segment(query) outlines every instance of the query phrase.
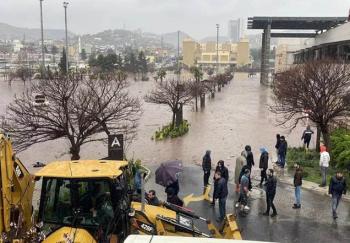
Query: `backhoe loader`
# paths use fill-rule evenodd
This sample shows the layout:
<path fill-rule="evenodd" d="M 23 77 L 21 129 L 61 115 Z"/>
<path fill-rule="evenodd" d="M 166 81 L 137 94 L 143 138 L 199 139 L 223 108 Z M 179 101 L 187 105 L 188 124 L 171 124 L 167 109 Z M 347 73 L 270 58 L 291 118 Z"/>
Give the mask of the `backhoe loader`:
<path fill-rule="evenodd" d="M 1 189 L 2 196 L 0 204 L 1 208 L 0 228 L 3 236 L 1 242 L 43 242 L 47 243 L 68 242 L 82 243 L 87 242 L 123 242 L 129 234 L 199 237 L 210 237 L 228 239 L 241 239 L 241 233 L 236 224 L 234 214 L 227 215 L 219 230 L 213 224 L 210 220 L 196 215 L 193 211 L 164 202 L 159 207 L 138 202 L 131 202 L 131 191 L 126 179 L 127 170 L 130 169 L 127 162 L 111 160 L 93 160 L 59 161 L 50 163 L 33 175 L 28 172 L 20 161 L 15 155 L 12 149 L 10 138 L 1 134 L 0 138 L 1 144 Z M 35 182 L 41 184 L 40 202 L 37 219 L 38 224 L 34 225 L 32 203 Z M 199 220 L 205 221 L 207 225 L 206 231 L 201 231 L 194 223 Z"/>

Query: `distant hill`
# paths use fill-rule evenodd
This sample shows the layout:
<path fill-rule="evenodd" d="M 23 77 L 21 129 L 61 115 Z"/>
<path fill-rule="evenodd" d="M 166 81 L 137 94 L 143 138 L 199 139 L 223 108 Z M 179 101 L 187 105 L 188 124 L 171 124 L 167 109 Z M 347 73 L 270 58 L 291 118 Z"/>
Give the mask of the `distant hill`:
<path fill-rule="evenodd" d="M 41 32 L 40 28 L 32 28 L 34 29 L 27 28 L 15 27 L 4 23 L 0 23 L 0 40 L 3 39 L 1 40 L 17 39 L 22 40 L 24 35 L 25 35 L 27 41 L 31 42 L 40 40 L 41 36 Z M 44 27 L 44 38 L 46 39 L 61 40 L 66 37 L 65 36 L 65 30 L 63 29 L 45 29 Z M 68 31 L 68 36 L 71 37 L 75 36 L 75 34 L 71 32 Z"/>
<path fill-rule="evenodd" d="M 176 31 L 177 32 L 172 32 L 164 34 L 163 35 L 163 41 L 166 43 L 168 43 L 176 47 L 177 47 L 178 43 L 178 32 Z M 190 38 L 192 39 L 189 35 L 185 33 L 180 31 L 180 35 L 179 37 L 180 43 L 180 47 L 182 47 L 182 43 L 184 39 Z"/>

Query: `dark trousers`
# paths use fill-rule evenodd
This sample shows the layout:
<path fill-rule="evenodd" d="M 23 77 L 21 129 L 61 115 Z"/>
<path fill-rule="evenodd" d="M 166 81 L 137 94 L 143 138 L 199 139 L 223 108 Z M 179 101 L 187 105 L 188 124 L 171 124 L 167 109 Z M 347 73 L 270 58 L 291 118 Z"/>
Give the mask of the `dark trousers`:
<path fill-rule="evenodd" d="M 272 208 L 273 212 L 273 213 L 277 213 L 276 209 L 273 203 L 273 201 L 275 196 L 274 194 L 270 195 L 272 194 L 266 194 L 266 198 L 267 208 L 266 212 L 269 213 L 270 211 L 270 207 Z"/>
<path fill-rule="evenodd" d="M 280 154 L 280 164 L 281 166 L 285 166 L 285 162 L 286 154 Z"/>
<path fill-rule="evenodd" d="M 219 208 L 220 216 L 220 220 L 223 221 L 226 215 L 226 201 L 227 197 L 223 197 L 225 198 L 219 198 Z"/>
<path fill-rule="evenodd" d="M 332 195 L 332 206 L 333 216 L 337 216 L 337 212 L 336 211 L 339 204 L 341 200 L 342 194 L 342 192 L 333 192 Z"/>
<path fill-rule="evenodd" d="M 268 170 L 264 169 L 261 171 L 261 180 L 260 184 L 263 185 L 261 184 L 265 181 L 263 180 L 267 181 L 267 176 L 266 171 Z"/>
<path fill-rule="evenodd" d="M 304 140 L 304 147 L 306 145 L 307 148 L 309 148 L 310 140 Z"/>
<path fill-rule="evenodd" d="M 209 181 L 210 173 L 210 171 L 204 171 L 204 186 L 207 186 Z M 206 172 L 208 173 L 205 173 Z"/>

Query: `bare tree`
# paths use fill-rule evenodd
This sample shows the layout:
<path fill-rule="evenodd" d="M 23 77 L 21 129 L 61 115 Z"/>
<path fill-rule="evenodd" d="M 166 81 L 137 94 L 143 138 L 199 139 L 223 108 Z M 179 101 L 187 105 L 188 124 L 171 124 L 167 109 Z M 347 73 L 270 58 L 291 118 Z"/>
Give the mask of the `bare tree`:
<path fill-rule="evenodd" d="M 328 124 L 336 118 L 342 117 L 345 118 L 350 114 L 350 101 L 349 97 L 350 77 L 350 70 L 346 64 L 330 60 L 324 60 L 320 61 L 312 61 L 305 64 L 293 67 L 277 76 L 274 82 L 272 98 L 274 102 L 270 109 L 275 113 L 282 115 L 282 119 L 278 119 L 279 125 L 287 125 L 291 132 L 303 118 L 302 113 L 305 109 L 309 109 L 309 119 L 317 124 L 323 136 L 327 149 L 330 149 L 330 136 L 328 128 Z M 319 145 L 319 135 L 317 145 Z"/>
<path fill-rule="evenodd" d="M 16 73 L 17 77 L 19 77 L 23 82 L 25 85 L 25 82 L 27 79 L 28 78 L 32 75 L 31 74 L 30 70 L 25 67 L 19 67 L 21 68 L 17 69 Z"/>
<path fill-rule="evenodd" d="M 124 75 L 116 74 L 101 74 L 98 79 L 93 77 L 86 80 L 81 80 L 78 76 L 71 76 L 68 81 L 65 76 L 57 76 L 49 80 L 43 80 L 37 85 L 33 85 L 21 98 L 15 97 L 14 101 L 7 107 L 6 122 L 2 122 L 2 130 L 13 135 L 14 139 L 15 148 L 20 151 L 24 150 L 34 144 L 56 139 L 63 138 L 67 139 L 70 144 L 70 148 L 69 152 L 72 160 L 80 159 L 81 145 L 95 141 L 106 141 L 106 137 L 102 134 L 123 133 L 127 144 L 131 142 L 137 134 L 138 123 L 141 113 L 141 108 L 140 101 L 136 98 L 131 97 L 126 89 L 128 85 Z M 45 96 L 49 102 L 49 105 L 39 106 L 32 102 L 34 94 L 41 94 Z"/>
<path fill-rule="evenodd" d="M 195 81 L 188 81 L 188 87 L 190 91 L 190 95 L 195 99 L 195 108 L 197 112 L 198 110 L 198 98 L 199 98 L 206 93 L 208 89 L 206 87 L 204 82 L 200 81 L 193 80 Z"/>
<path fill-rule="evenodd" d="M 172 80 L 170 81 L 157 83 L 157 88 L 147 94 L 144 98 L 146 102 L 157 104 L 168 105 L 173 113 L 172 122 L 172 129 L 175 125 L 175 119 L 180 122 L 176 117 L 177 116 L 179 111 L 182 111 L 182 106 L 188 104 L 192 98 L 188 86 L 185 82 Z M 181 124 L 176 124 L 179 125 Z"/>

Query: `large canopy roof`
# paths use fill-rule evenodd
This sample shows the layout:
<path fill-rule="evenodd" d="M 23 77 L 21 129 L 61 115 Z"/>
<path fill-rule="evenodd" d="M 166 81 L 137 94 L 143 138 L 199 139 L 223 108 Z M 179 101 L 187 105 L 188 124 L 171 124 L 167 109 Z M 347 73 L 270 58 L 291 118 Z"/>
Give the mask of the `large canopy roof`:
<path fill-rule="evenodd" d="M 347 21 L 347 17 L 249 17 L 248 20 L 248 29 L 264 29 L 270 21 L 271 25 L 271 29 L 299 30 L 325 30 L 338 25 L 338 24 L 342 24 Z"/>

